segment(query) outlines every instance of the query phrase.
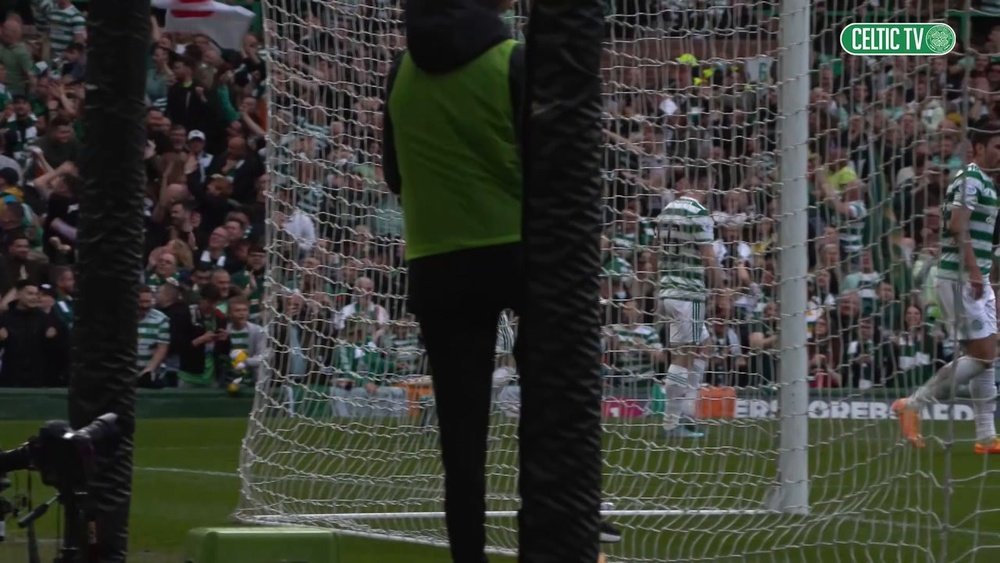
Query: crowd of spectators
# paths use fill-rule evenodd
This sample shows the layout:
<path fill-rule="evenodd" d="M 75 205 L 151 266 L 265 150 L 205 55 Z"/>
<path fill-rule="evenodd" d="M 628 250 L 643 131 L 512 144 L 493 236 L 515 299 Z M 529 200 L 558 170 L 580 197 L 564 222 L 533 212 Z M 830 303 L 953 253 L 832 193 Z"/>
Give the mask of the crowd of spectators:
<path fill-rule="evenodd" d="M 139 382 L 149 386 L 215 386 L 239 377 L 251 382 L 268 349 L 277 376 L 332 380 L 341 394 L 387 395 L 391 377 L 427 373 L 416 323 L 405 307 L 406 274 L 400 205 L 384 184 L 381 167 L 382 85 L 393 56 L 404 47 L 396 2 L 286 2 L 297 16 L 275 20 L 273 45 L 264 53 L 256 22 L 240 49 L 221 49 L 209 36 L 168 33 L 156 17 L 147 78 L 146 266 L 140 299 Z M 708 7 L 680 1 L 671 9 L 631 0 L 611 3 L 605 85 L 605 228 L 601 293 L 605 326 L 605 370 L 611 387 L 641 382 L 665 371 L 671 349 L 656 311 L 659 277 L 654 218 L 689 183 L 691 165 L 706 167 L 724 285 L 707 302 L 710 339 L 708 383 L 763 386 L 775 376 L 778 356 L 777 225 L 781 220 L 777 174 L 777 61 L 742 47 L 776 41 L 775 22 L 758 4 L 717 2 Z M 975 119 L 1000 117 L 1000 22 L 980 15 L 952 23 L 969 27 L 970 43 L 943 57 L 843 57 L 834 39 L 844 24 L 868 18 L 945 17 L 943 5 L 899 8 L 841 0 L 816 3 L 809 117 L 809 363 L 814 387 L 910 386 L 919 383 L 954 351 L 947 328 L 938 324 L 931 283 L 939 250 L 940 200 L 950 175 L 971 156 L 963 130 Z M 2 253 L 0 264 L 0 386 L 59 386 L 67 381 L 72 323 L 79 156 L 87 137 L 81 122 L 87 39 L 83 13 L 68 0 L 40 0 L 7 10 L 0 32 L 0 173 Z M 668 45 L 673 34 L 690 52 L 651 48 L 644 34 Z M 270 342 L 264 338 L 265 291 L 273 310 Z M 740 55 L 722 56 L 706 51 L 706 43 Z M 709 38 L 709 29 L 737 30 Z"/>
<path fill-rule="evenodd" d="M 923 382 L 954 353 L 955 343 L 935 303 L 933 285 L 941 228 L 941 201 L 950 179 L 973 155 L 964 130 L 1000 116 L 1000 19 L 987 17 L 979 5 L 975 16 L 948 20 L 960 38 L 967 28 L 972 41 L 943 57 L 857 57 L 844 55 L 834 42 L 844 24 L 859 21 L 929 21 L 955 15 L 941 5 L 874 8 L 871 3 L 815 3 L 815 24 L 810 56 L 808 207 L 808 355 L 810 385 L 816 388 L 912 387 Z M 687 188 L 710 189 L 707 204 L 715 221 L 715 254 L 724 272 L 723 287 L 712 292 L 706 306 L 710 334 L 708 384 L 765 386 L 774 381 L 781 350 L 779 337 L 778 224 L 781 220 L 778 160 L 778 68 L 772 57 L 704 62 L 687 52 L 662 65 L 636 66 L 627 57 L 613 58 L 607 91 L 608 228 L 603 238 L 606 372 L 624 384 L 664 372 L 670 347 L 664 327 L 657 323 L 658 261 L 654 228 L 658 211 Z M 708 167 L 709 180 L 692 186 L 691 168 Z M 743 26 L 733 44 L 762 31 Z M 718 22 L 747 21 L 738 9 Z"/>
<path fill-rule="evenodd" d="M 262 152 L 267 121 L 263 94 L 267 76 L 257 33 L 248 33 L 240 49 L 223 49 L 208 36 L 166 32 L 162 11 L 154 16 L 146 82 L 148 139 L 146 151 L 144 266 L 139 302 L 138 371 L 141 385 L 211 385 L 252 371 L 262 360 L 265 343 L 258 323 L 264 286 L 264 209 L 261 189 L 266 185 Z M 87 47 L 86 3 L 61 0 L 4 3 L 0 31 L 0 225 L 2 232 L 0 268 L 0 386 L 42 387 L 66 385 L 70 367 L 70 336 L 73 326 L 80 156 L 87 137 L 82 120 Z M 235 362 L 229 355 L 234 348 L 241 353 Z M 254 7 L 255 2 L 233 2 Z"/>

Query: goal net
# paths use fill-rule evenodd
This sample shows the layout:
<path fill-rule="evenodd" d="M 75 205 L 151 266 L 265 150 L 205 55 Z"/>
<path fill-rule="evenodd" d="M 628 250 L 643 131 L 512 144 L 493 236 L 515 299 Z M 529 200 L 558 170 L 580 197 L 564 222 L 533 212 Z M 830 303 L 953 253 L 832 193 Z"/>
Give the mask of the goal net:
<path fill-rule="evenodd" d="M 972 453 L 971 407 L 964 398 L 926 411 L 927 450 L 911 450 L 901 438 L 889 405 L 926 379 L 957 351 L 933 298 L 943 186 L 971 154 L 965 133 L 970 119 L 996 113 L 1000 40 L 986 4 L 912 0 L 817 0 L 811 4 L 809 34 L 781 33 L 782 21 L 808 21 L 766 0 L 608 0 L 604 64 L 605 206 L 601 308 L 604 321 L 604 491 L 606 520 L 623 530 L 623 541 L 606 549 L 611 561 L 986 561 L 1000 553 L 1000 503 L 992 502 L 991 465 Z M 266 313 L 272 355 L 260 374 L 241 458 L 241 522 L 328 526 L 347 532 L 437 545 L 445 542 L 441 470 L 428 368 L 414 318 L 407 310 L 401 211 L 381 172 L 381 95 L 392 57 L 406 46 L 396 0 L 266 0 L 264 10 L 269 91 L 269 229 Z M 719 279 L 693 307 L 703 308 L 707 338 L 682 401 L 664 390 L 665 375 L 682 350 L 666 321 L 660 295 L 665 286 L 688 283 L 691 270 L 659 235 L 665 207 L 693 191 L 705 194 Z M 518 320 L 507 314 L 498 324 L 494 411 L 488 458 L 488 543 L 495 553 L 516 552 L 518 373 L 510 351 Z M 943 57 L 853 57 L 842 53 L 838 34 L 849 22 L 950 22 L 960 40 L 955 52 Z M 809 81 L 808 105 L 783 115 L 785 84 Z M 808 71 L 783 77 L 778 60 L 791 51 L 808 57 Z M 786 120 L 807 119 L 808 140 L 790 144 Z M 807 335 L 781 334 L 782 320 L 805 315 Z M 504 17 L 518 37 L 527 21 L 524 2 Z M 808 293 L 804 310 L 788 310 L 797 287 Z M 679 427 L 665 431 L 665 415 L 681 408 Z M 809 158 L 797 175 L 782 159 Z M 804 197 L 782 200 L 788 186 L 808 191 Z M 801 237 L 781 228 L 804 218 Z M 787 403 L 800 390 L 809 398 Z"/>

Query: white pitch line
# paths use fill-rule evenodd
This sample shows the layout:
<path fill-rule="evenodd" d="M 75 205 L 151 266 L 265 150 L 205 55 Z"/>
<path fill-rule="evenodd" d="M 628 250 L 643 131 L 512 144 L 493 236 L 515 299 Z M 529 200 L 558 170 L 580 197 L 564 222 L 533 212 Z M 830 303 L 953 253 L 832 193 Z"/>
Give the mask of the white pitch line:
<path fill-rule="evenodd" d="M 135 467 L 136 470 L 152 472 L 167 473 L 183 474 L 231 478 L 238 478 L 239 474 L 235 472 L 229 472 L 193 469 L 178 468 L 172 467 Z"/>
<path fill-rule="evenodd" d="M 239 450 L 239 445 L 234 446 L 227 444 L 226 445 L 216 446 L 143 446 L 141 451 L 154 450 L 162 451 L 165 450 L 169 451 L 172 450 L 218 450 L 221 448 L 230 447 L 235 450 Z"/>

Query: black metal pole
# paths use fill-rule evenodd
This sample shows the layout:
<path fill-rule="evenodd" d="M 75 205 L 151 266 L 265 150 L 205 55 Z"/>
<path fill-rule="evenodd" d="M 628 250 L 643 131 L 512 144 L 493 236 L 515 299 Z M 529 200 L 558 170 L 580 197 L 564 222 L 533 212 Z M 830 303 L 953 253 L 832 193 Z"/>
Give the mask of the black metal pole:
<path fill-rule="evenodd" d="M 521 322 L 522 417 L 520 430 L 521 466 L 520 561 L 533 563 L 589 563 L 597 561 L 601 476 L 601 436 L 600 335 L 598 277 L 600 265 L 601 201 L 601 65 L 603 26 L 603 0 L 535 0 L 532 4 L 527 38 L 528 114 L 525 141 L 524 241 L 526 254 L 527 304 Z"/>
<path fill-rule="evenodd" d="M 88 7 L 88 40 L 84 131 L 85 139 L 81 165 L 83 187 L 80 196 L 80 219 L 77 244 L 78 287 L 73 344 L 73 367 L 69 396 L 69 423 L 77 429 L 109 411 L 118 414 L 122 437 L 114 452 L 99 459 L 97 475 L 89 489 L 96 527 L 97 557 L 103 563 L 125 562 L 127 549 L 135 410 L 135 381 L 138 287 L 142 265 L 143 235 L 143 194 L 146 180 L 143 160 L 146 138 L 144 123 L 146 62 L 151 43 L 150 0 L 90 0 Z"/>

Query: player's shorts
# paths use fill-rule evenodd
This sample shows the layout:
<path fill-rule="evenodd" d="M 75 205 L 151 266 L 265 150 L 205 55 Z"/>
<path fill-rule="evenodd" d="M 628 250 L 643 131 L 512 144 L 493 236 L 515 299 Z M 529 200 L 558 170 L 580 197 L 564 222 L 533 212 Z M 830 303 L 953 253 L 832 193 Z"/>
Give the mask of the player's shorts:
<path fill-rule="evenodd" d="M 970 283 L 944 279 L 937 279 L 936 284 L 936 292 L 943 319 L 955 332 L 955 338 L 960 341 L 977 340 L 997 333 L 997 321 L 995 295 L 992 286 L 988 283 L 984 283 L 983 296 L 977 300 L 972 297 Z"/>
<path fill-rule="evenodd" d="M 664 298 L 660 300 L 663 313 L 668 324 L 669 346 L 698 344 L 709 338 L 709 333 L 705 321 L 705 303 L 698 301 Z"/>

